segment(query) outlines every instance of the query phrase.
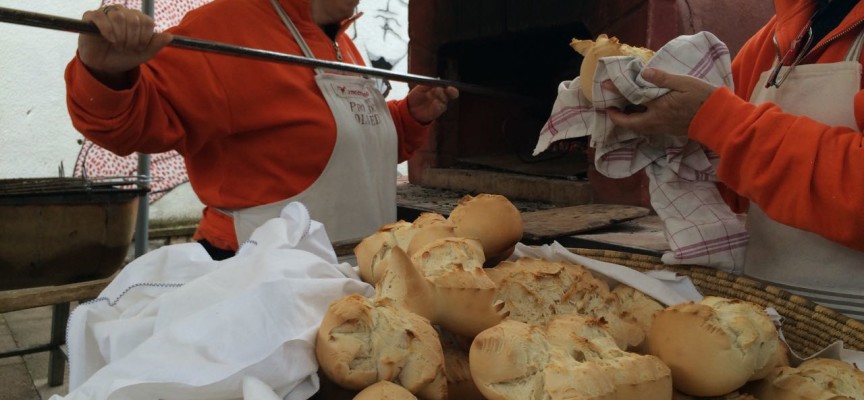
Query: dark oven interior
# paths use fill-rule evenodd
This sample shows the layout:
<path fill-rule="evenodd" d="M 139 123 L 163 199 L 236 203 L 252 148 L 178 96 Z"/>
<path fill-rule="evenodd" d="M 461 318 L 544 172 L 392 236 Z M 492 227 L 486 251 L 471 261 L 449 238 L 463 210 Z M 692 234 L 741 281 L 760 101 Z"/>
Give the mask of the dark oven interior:
<path fill-rule="evenodd" d="M 772 14 L 771 4 L 754 5 L 748 0 L 723 2 L 651 0 L 574 1 L 552 0 L 530 1 L 506 0 L 426 0 L 409 2 L 409 72 L 486 86 L 517 95 L 512 97 L 463 92 L 459 99 L 435 125 L 427 145 L 409 161 L 409 181 L 422 186 L 478 192 L 494 192 L 521 199 L 543 201 L 560 205 L 582 204 L 591 202 L 648 205 L 647 178 L 639 175 L 626 179 L 611 180 L 592 171 L 587 140 L 571 140 L 537 156 L 531 156 L 539 133 L 549 115 L 560 83 L 578 76 L 582 57 L 568 46 L 571 39 L 592 39 L 602 32 L 617 37 L 623 42 L 656 49 L 678 35 L 711 30 L 734 50 Z M 739 7 L 749 9 L 753 12 L 742 18 Z M 723 21 L 735 21 L 734 29 Z"/>

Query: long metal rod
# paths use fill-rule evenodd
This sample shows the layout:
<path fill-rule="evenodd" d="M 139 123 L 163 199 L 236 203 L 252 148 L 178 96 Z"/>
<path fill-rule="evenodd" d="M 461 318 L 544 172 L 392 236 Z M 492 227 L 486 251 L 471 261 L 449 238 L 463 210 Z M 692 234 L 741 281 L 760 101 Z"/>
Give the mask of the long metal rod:
<path fill-rule="evenodd" d="M 406 73 L 402 73 L 356 65 L 304 57 L 295 55 L 211 41 L 187 37 L 175 34 L 169 46 L 177 48 L 196 50 L 227 55 L 248 57 L 257 59 L 353 73 L 368 76 L 389 79 L 395 81 L 433 86 L 451 86 L 465 92 L 496 97 L 536 101 L 536 99 L 484 86 Z M 80 20 L 0 7 L 0 22 L 4 22 L 71 32 L 98 34 L 98 29 L 94 24 Z"/>
<path fill-rule="evenodd" d="M 149 220 L 150 216 L 149 197 L 149 190 L 151 182 L 151 158 L 149 154 L 138 153 L 138 161 L 137 172 L 139 177 L 148 190 L 140 195 L 138 201 L 138 210 L 136 218 L 136 225 L 134 243 L 134 254 L 135 258 L 141 257 L 149 251 Z M 150 17 L 154 17 L 154 5 L 153 0 L 142 0 L 142 12 Z"/>

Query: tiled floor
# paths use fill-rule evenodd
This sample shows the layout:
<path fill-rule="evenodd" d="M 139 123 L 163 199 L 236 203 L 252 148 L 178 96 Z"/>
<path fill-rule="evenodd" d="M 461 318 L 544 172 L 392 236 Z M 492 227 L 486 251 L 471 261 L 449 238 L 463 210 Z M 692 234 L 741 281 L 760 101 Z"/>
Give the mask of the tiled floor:
<path fill-rule="evenodd" d="M 48 399 L 53 395 L 65 395 L 68 391 L 68 367 L 63 385 L 55 387 L 48 386 L 48 352 L 43 352 L 23 356 L 2 358 L 0 362 L 0 400 L 39 400 Z M 51 320 L 51 307 L 41 307 L 33 309 L 24 310 L 0 314 L 0 352 L 5 352 L 47 344 L 50 338 Z"/>

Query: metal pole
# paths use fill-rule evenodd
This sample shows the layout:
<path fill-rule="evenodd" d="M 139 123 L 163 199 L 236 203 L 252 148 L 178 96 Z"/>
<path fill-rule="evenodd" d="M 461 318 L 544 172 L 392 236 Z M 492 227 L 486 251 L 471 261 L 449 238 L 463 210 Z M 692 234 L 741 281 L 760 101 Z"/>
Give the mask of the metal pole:
<path fill-rule="evenodd" d="M 169 46 L 176 48 L 194 50 L 227 55 L 245 57 L 253 59 L 285 63 L 352 73 L 367 76 L 384 78 L 396 81 L 435 86 L 453 86 L 461 91 L 503 99 L 508 99 L 525 103 L 537 104 L 540 100 L 528 96 L 479 85 L 407 73 L 403 73 L 357 65 L 311 58 L 265 50 L 175 35 L 174 34 Z M 83 33 L 98 33 L 98 29 L 95 25 L 79 20 L 0 7 L 0 21 L 45 28 Z"/>
<path fill-rule="evenodd" d="M 134 238 L 135 248 L 135 257 L 137 258 L 147 253 L 149 246 L 149 190 L 141 194 L 139 198 L 136 226 Z M 149 154 L 138 153 L 138 175 L 141 182 L 149 189 L 150 185 L 150 158 Z M 154 17 L 154 7 L 153 0 L 142 0 L 142 12 L 149 16 Z"/>

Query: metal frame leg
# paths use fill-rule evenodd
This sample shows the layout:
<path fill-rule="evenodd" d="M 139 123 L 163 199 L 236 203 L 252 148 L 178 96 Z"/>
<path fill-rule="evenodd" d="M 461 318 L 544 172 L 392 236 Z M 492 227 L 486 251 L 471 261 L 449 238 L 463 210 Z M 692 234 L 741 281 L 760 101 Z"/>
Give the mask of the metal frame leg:
<path fill-rule="evenodd" d="M 70 313 L 70 303 L 60 303 L 53 306 L 52 314 L 51 335 L 49 344 L 50 348 L 48 368 L 48 385 L 54 387 L 62 385 L 64 381 L 65 371 L 65 367 L 67 359 L 61 347 L 65 342 L 65 337 L 68 320 Z"/>

